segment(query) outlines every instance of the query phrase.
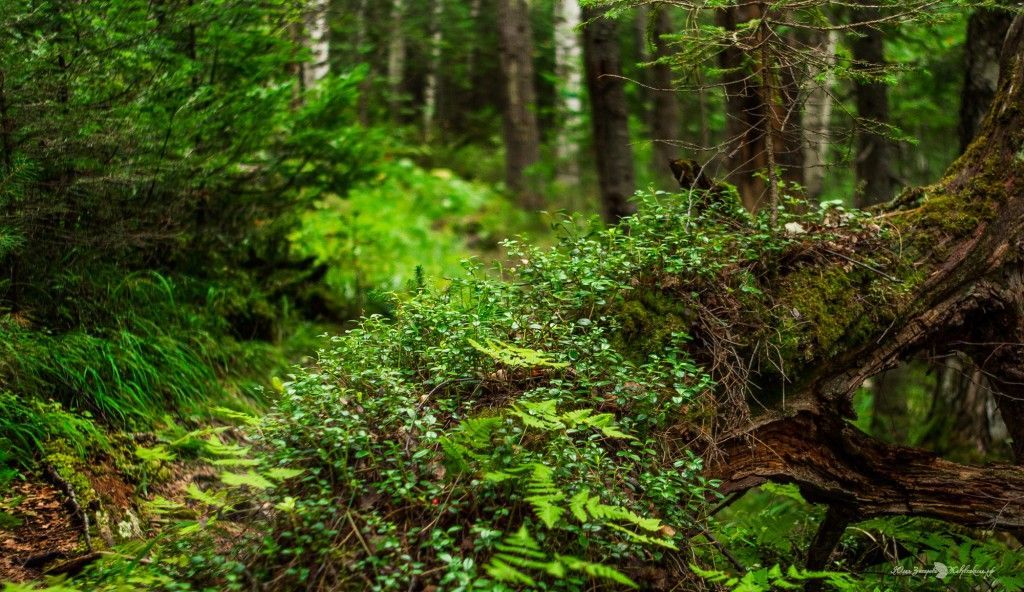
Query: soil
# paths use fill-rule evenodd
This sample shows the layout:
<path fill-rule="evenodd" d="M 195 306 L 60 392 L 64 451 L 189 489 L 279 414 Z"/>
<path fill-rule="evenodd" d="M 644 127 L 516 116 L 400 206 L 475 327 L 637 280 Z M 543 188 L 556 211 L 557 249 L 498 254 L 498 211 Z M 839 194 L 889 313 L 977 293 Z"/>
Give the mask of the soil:
<path fill-rule="evenodd" d="M 13 484 L 0 498 L 0 506 L 6 514 L 15 518 L 20 524 L 0 529 L 0 582 L 8 581 L 19 582 L 39 578 L 48 564 L 75 556 L 85 550 L 80 526 L 67 509 L 63 493 L 47 483 L 27 481 Z"/>

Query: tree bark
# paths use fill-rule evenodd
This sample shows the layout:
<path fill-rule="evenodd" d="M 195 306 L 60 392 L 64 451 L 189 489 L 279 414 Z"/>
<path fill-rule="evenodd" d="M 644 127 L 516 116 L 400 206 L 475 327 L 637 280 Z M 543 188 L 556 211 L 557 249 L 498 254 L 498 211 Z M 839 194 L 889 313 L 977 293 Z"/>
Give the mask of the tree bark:
<path fill-rule="evenodd" d="M 832 86 L 834 82 L 834 74 L 826 70 L 824 79 L 819 83 L 814 83 L 808 94 L 802 114 L 803 152 L 803 182 L 808 198 L 817 200 L 822 193 L 830 143 L 830 132 L 833 103 Z M 816 45 L 829 63 L 833 62 L 837 47 L 839 34 L 833 30 L 817 34 L 818 39 Z M 811 72 L 811 80 L 815 79 L 820 71 Z"/>
<path fill-rule="evenodd" d="M 756 211 L 767 194 L 767 185 L 762 177 L 756 173 L 767 168 L 767 158 L 764 109 L 760 87 L 744 65 L 746 57 L 743 51 L 738 47 L 731 45 L 720 54 L 720 65 L 724 71 L 723 86 L 726 96 L 726 128 L 727 148 L 723 161 L 727 171 L 729 181 L 736 187 L 745 207 L 751 211 Z M 735 31 L 740 24 L 761 17 L 761 7 L 755 3 L 747 3 L 739 6 L 722 9 L 716 13 L 717 24 L 730 31 Z"/>
<path fill-rule="evenodd" d="M 388 81 L 389 93 L 388 102 L 392 121 L 400 120 L 403 103 L 403 86 L 405 73 L 406 47 L 403 24 L 405 11 L 404 0 L 391 0 L 390 29 L 390 42 L 388 48 Z"/>
<path fill-rule="evenodd" d="M 679 100 L 674 88 L 673 72 L 671 66 L 665 63 L 655 63 L 651 69 L 651 87 L 652 109 L 650 126 L 652 138 L 654 142 L 653 159 L 653 170 L 659 173 L 664 186 L 672 189 L 677 180 L 669 174 L 668 162 L 679 157 L 677 153 L 677 144 L 680 139 L 681 126 Z M 653 11 L 651 35 L 654 49 L 653 58 L 659 60 L 671 55 L 671 49 L 664 37 L 675 32 L 671 14 L 666 6 L 654 6 Z"/>
<path fill-rule="evenodd" d="M 423 131 L 425 141 L 431 142 L 433 135 L 438 104 L 438 88 L 439 84 L 443 38 L 442 18 L 444 13 L 444 0 L 434 0 L 431 13 L 430 25 L 431 29 L 430 50 L 430 58 L 424 86 Z"/>
<path fill-rule="evenodd" d="M 857 137 L 857 151 L 855 159 L 855 175 L 859 189 L 854 202 L 859 208 L 885 202 L 892 198 L 896 189 L 895 179 L 890 167 L 893 151 L 892 141 L 880 128 L 889 122 L 888 88 L 885 83 L 877 79 L 863 80 L 858 79 L 855 83 L 855 95 L 858 116 L 862 121 Z M 869 73 L 885 65 L 884 48 L 884 36 L 880 29 L 869 27 L 864 30 L 861 35 L 853 40 L 852 47 L 855 68 Z M 858 19 L 870 22 L 879 18 L 880 12 L 878 8 L 862 8 L 857 11 Z"/>
<path fill-rule="evenodd" d="M 561 123 L 556 140 L 557 178 L 564 186 L 575 187 L 580 184 L 580 147 L 579 136 L 583 123 L 583 101 L 582 53 L 579 35 L 577 28 L 582 20 L 578 0 L 556 0 L 555 5 L 555 72 L 559 87 L 559 107 Z"/>
<path fill-rule="evenodd" d="M 829 314 L 820 318 L 843 318 L 824 335 L 814 321 L 795 325 L 783 315 L 767 333 L 785 329 L 788 338 L 805 345 L 779 359 L 773 370 L 764 365 L 751 375 L 764 411 L 735 414 L 706 452 L 708 477 L 722 480 L 720 492 L 729 495 L 771 481 L 796 484 L 809 501 L 853 510 L 850 521 L 893 515 L 931 517 L 966 526 L 1019 532 L 1024 526 L 1024 467 L 1012 465 L 969 466 L 944 459 L 931 452 L 887 443 L 859 431 L 847 421 L 854 416 L 852 397 L 866 379 L 924 352 L 966 351 L 975 359 L 994 387 L 1018 460 L 1024 460 L 1024 240 L 1024 160 L 1018 157 L 1024 138 L 1024 48 L 1024 17 L 1015 18 L 1002 53 L 1001 76 L 997 97 L 979 132 L 979 138 L 937 184 L 907 192 L 875 213 L 870 234 L 852 228 L 832 237 L 821 256 L 808 256 L 803 245 L 771 273 L 762 289 L 775 310 L 794 311 L 792 318 L 806 318 L 809 302 Z M 753 339 L 736 352 L 740 367 L 757 368 L 754 362 L 766 344 Z M 693 338 L 696 355 L 707 357 L 712 338 L 700 324 Z M 829 538 L 824 535 L 816 557 L 819 564 Z M 880 252 L 902 253 L 882 264 Z M 857 289 L 836 289 L 836 278 Z M 891 289 L 893 297 L 871 297 Z M 862 263 L 872 257 L 870 269 Z"/>
<path fill-rule="evenodd" d="M 587 7 L 583 12 L 583 19 L 588 23 L 584 30 L 584 60 L 592 113 L 591 117 L 596 161 L 604 220 L 613 224 L 636 211 L 635 206 L 629 199 L 635 191 L 635 172 L 629 132 L 629 112 L 622 75 L 621 54 L 616 22 L 603 17 L 603 10 Z"/>
<path fill-rule="evenodd" d="M 305 44 L 312 58 L 303 67 L 303 75 L 302 79 L 304 88 L 311 89 L 323 78 L 329 73 L 329 57 L 330 33 L 328 17 L 329 0 L 310 0 L 304 17 L 305 25 Z"/>
<path fill-rule="evenodd" d="M 525 0 L 498 0 L 498 17 L 500 41 L 500 64 L 504 80 L 504 132 L 506 156 L 506 183 L 524 209 L 537 210 L 543 205 L 534 182 L 527 178 L 529 168 L 539 161 L 539 133 L 535 108 L 536 98 L 533 61 L 533 40 L 528 6 Z"/>
<path fill-rule="evenodd" d="M 968 23 L 966 46 L 965 78 L 961 98 L 960 121 L 959 129 L 961 146 L 961 151 L 965 150 L 976 135 L 982 120 L 989 108 L 997 90 L 999 74 L 999 56 L 1007 31 L 1012 20 L 1012 14 L 1007 11 L 981 8 L 975 11 L 971 16 Z"/>

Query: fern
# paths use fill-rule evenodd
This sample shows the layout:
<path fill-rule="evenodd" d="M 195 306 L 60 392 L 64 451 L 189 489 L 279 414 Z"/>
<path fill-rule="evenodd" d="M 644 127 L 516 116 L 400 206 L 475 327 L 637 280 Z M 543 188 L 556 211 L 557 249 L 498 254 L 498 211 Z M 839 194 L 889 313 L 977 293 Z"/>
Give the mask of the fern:
<path fill-rule="evenodd" d="M 520 584 L 533 587 L 537 586 L 535 578 L 522 570 L 530 570 L 543 573 L 557 579 L 564 579 L 568 570 L 582 572 L 594 578 L 607 580 L 633 588 L 639 587 L 631 579 L 613 567 L 603 564 L 585 561 L 575 557 L 556 554 L 552 557 L 545 554 L 524 525 L 515 534 L 506 536 L 497 547 L 499 552 L 494 555 L 485 567 L 486 572 L 497 581 L 513 584 Z"/>
<path fill-rule="evenodd" d="M 609 565 L 584 561 L 575 557 L 560 555 L 556 555 L 557 559 L 571 569 L 584 572 L 593 577 L 612 581 L 635 589 L 640 587 L 636 583 L 621 572 Z"/>
<path fill-rule="evenodd" d="M 528 494 L 525 500 L 530 503 L 537 517 L 549 529 L 554 528 L 561 517 L 565 512 L 565 508 L 555 503 L 565 500 L 566 495 L 554 482 L 552 469 L 540 463 L 534 463 L 528 480 L 527 489 Z"/>
<path fill-rule="evenodd" d="M 556 362 L 546 353 L 531 349 L 517 346 L 493 339 L 485 339 L 485 345 L 471 339 L 467 339 L 468 343 L 475 349 L 488 356 L 500 363 L 511 367 L 526 368 L 546 367 L 558 369 L 568 367 L 568 362 Z"/>
<path fill-rule="evenodd" d="M 219 479 L 226 485 L 236 487 L 241 486 L 247 486 L 256 489 L 268 489 L 274 487 L 274 484 L 265 477 L 251 470 L 243 474 L 243 473 L 222 472 Z"/>

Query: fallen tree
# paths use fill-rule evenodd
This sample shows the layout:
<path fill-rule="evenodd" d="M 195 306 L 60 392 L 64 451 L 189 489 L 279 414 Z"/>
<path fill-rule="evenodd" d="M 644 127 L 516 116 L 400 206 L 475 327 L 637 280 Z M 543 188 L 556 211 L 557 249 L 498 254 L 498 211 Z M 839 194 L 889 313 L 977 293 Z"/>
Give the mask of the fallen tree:
<path fill-rule="evenodd" d="M 846 262 L 826 255 L 819 261 L 793 267 L 788 273 L 831 279 L 820 284 L 799 281 L 800 291 L 794 291 L 783 272 L 766 288 L 774 306 L 799 313 L 809 298 L 841 324 L 820 340 L 821 325 L 805 327 L 818 335 L 800 337 L 817 345 L 810 356 L 795 363 L 783 356 L 779 364 L 789 367 L 787 399 L 724 437 L 721 459 L 709 471 L 722 480 L 724 492 L 739 492 L 767 481 L 795 482 L 810 500 L 831 505 L 849 521 L 892 514 L 935 517 L 959 524 L 1014 531 L 1024 527 L 1024 470 L 1010 466 L 970 467 L 949 462 L 921 450 L 887 445 L 850 427 L 852 396 L 865 380 L 920 353 L 939 355 L 955 351 L 967 352 L 998 389 L 999 408 L 1010 431 L 1017 463 L 1024 463 L 1024 211 L 1024 22 L 1019 17 L 1008 34 L 1002 60 L 1003 75 L 997 99 L 977 139 L 938 184 L 909 191 L 874 213 L 875 224 L 895 227 L 889 244 L 870 243 L 870 249 L 901 253 L 906 263 L 897 271 L 866 270 L 847 265 L 839 284 L 856 286 L 861 295 L 835 290 L 835 271 Z M 838 237 L 830 250 L 849 254 L 847 260 L 869 260 L 876 256 L 855 244 L 859 236 Z M 902 293 L 891 298 L 874 298 L 868 306 L 851 301 L 874 291 L 889 292 L 893 286 L 904 286 Z"/>

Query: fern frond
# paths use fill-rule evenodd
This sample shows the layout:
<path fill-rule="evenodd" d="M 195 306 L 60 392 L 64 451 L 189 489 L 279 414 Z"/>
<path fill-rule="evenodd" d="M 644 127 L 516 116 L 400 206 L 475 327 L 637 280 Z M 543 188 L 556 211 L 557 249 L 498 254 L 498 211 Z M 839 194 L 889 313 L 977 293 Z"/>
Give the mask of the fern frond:
<path fill-rule="evenodd" d="M 570 569 L 577 571 L 581 571 L 593 577 L 612 581 L 635 589 L 640 588 L 637 584 L 624 574 L 613 567 L 604 564 L 588 562 L 575 557 L 563 555 L 556 555 L 556 558 Z"/>

